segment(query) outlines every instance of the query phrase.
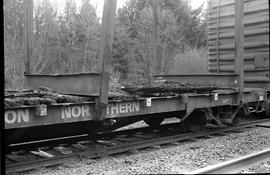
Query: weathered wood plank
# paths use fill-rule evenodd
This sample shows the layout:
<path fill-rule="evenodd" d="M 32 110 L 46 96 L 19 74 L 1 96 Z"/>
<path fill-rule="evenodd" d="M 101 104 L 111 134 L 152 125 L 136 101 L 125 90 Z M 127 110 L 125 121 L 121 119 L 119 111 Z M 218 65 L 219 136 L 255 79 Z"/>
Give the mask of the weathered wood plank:
<path fill-rule="evenodd" d="M 159 27 L 159 20 L 158 16 L 159 12 L 158 0 L 152 0 L 151 2 L 152 6 L 153 18 L 153 35 L 152 39 L 153 49 L 153 55 L 154 75 L 159 75 L 162 73 L 163 65 L 163 58 L 161 52 L 160 42 Z"/>
<path fill-rule="evenodd" d="M 199 85 L 187 83 L 183 83 L 168 81 L 164 81 L 166 82 L 161 82 L 142 85 L 130 85 L 123 88 L 121 89 L 131 94 L 136 94 L 144 97 L 163 96 L 171 96 L 184 93 L 195 93 L 206 92 L 210 92 L 217 89 L 217 87 L 216 86 L 204 85 Z"/>
<path fill-rule="evenodd" d="M 104 3 L 102 22 L 101 37 L 99 49 L 99 54 L 98 71 L 101 72 L 101 76 L 100 95 L 97 99 L 96 106 L 95 119 L 98 120 L 102 120 L 105 118 L 106 112 L 106 107 L 108 103 L 109 83 L 110 76 L 111 72 L 111 61 L 112 53 L 113 37 L 115 21 L 116 8 L 117 0 L 105 0 Z"/>
<path fill-rule="evenodd" d="M 13 106 L 32 105 L 36 105 L 45 104 L 47 105 L 59 103 L 77 103 L 93 101 L 95 99 L 92 97 L 82 97 L 78 96 L 70 95 L 59 94 L 52 90 L 48 88 L 40 87 L 40 88 L 35 90 L 33 89 L 26 90 L 20 91 L 15 91 L 5 90 L 5 96 L 4 100 L 6 108 L 7 107 Z"/>
<path fill-rule="evenodd" d="M 244 86 L 244 58 L 243 60 L 244 54 L 244 0 L 235 0 L 235 74 L 236 72 L 239 76 L 239 78 L 238 82 L 239 92 L 238 103 L 242 103 L 241 102 L 243 96 Z"/>
<path fill-rule="evenodd" d="M 29 74 L 31 71 L 31 60 L 32 52 L 33 30 L 33 0 L 25 0 L 24 3 L 24 44 L 25 42 L 24 49 L 25 67 L 25 73 Z"/>

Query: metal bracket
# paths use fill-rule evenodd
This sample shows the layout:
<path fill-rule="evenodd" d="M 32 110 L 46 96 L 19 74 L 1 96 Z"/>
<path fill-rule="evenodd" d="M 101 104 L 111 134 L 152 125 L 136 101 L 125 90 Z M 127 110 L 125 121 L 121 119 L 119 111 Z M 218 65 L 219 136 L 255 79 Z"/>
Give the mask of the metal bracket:
<path fill-rule="evenodd" d="M 212 112 L 211 108 L 205 108 L 207 109 L 203 109 L 201 110 L 205 113 L 207 120 L 207 121 L 211 121 L 215 123 L 214 124 L 222 126 L 220 125 L 223 125 L 219 119 L 220 118 L 215 117 Z"/>
<path fill-rule="evenodd" d="M 152 105 L 152 99 L 150 98 L 146 98 L 145 101 L 145 106 L 147 107 L 151 107 Z"/>
<path fill-rule="evenodd" d="M 248 104 L 244 103 L 242 105 L 245 115 L 249 115 L 250 114 L 250 110 Z"/>
<path fill-rule="evenodd" d="M 96 98 L 95 103 L 95 108 L 94 119 L 97 121 L 101 121 L 105 119 L 106 114 L 107 104 L 105 103 L 101 103 L 99 99 L 100 98 Z"/>
<path fill-rule="evenodd" d="M 211 99 L 215 101 L 218 101 L 219 97 L 219 94 L 217 93 L 212 93 L 211 96 L 212 98 Z"/>
<path fill-rule="evenodd" d="M 47 114 L 47 106 L 45 105 L 39 105 L 41 106 L 37 106 L 35 109 L 35 112 L 36 116 L 46 116 Z"/>
<path fill-rule="evenodd" d="M 181 95 L 183 101 L 181 102 L 185 103 L 185 109 L 188 110 L 189 106 L 188 108 L 188 104 L 189 98 L 187 94 L 182 94 L 184 95 Z"/>
<path fill-rule="evenodd" d="M 186 110 L 185 114 L 180 120 L 180 122 L 182 122 L 195 110 L 193 109 L 188 109 L 190 110 Z"/>
<path fill-rule="evenodd" d="M 256 105 L 256 110 L 255 108 L 256 112 L 261 112 L 264 111 L 264 107 L 265 107 L 264 103 L 259 100 Z M 261 107 L 261 110 L 259 111 L 259 107 Z"/>
<path fill-rule="evenodd" d="M 242 106 L 242 102 L 240 105 L 239 104 L 235 112 L 231 115 L 231 119 L 228 120 L 228 123 L 231 124 L 233 122 L 239 111 Z"/>
<path fill-rule="evenodd" d="M 189 98 L 187 94 L 185 94 L 181 96 L 183 100 L 182 102 L 185 103 L 185 114 L 181 119 L 180 118 L 181 122 L 185 120 L 194 110 L 193 108 L 189 107 Z"/>

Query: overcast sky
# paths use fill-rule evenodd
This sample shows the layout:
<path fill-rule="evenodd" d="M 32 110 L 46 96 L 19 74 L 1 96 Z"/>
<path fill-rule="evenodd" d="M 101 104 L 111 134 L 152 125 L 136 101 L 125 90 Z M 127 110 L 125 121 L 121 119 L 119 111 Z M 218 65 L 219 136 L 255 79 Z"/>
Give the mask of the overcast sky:
<path fill-rule="evenodd" d="M 93 6 L 96 7 L 97 5 L 97 14 L 99 18 L 103 15 L 102 14 L 103 4 L 104 0 L 90 0 Z M 50 0 L 52 3 L 57 5 L 58 9 L 59 12 L 63 11 L 63 10 L 65 3 L 66 0 Z M 192 8 L 194 9 L 199 7 L 203 2 L 207 2 L 205 1 L 207 0 L 190 0 Z M 125 3 L 128 0 L 117 0 L 117 8 L 121 8 Z M 75 0 L 75 1 L 79 7 L 81 5 L 81 1 L 83 0 Z M 43 0 L 36 0 L 33 2 L 41 1 Z M 206 7 L 206 3 L 205 3 L 205 7 Z"/>

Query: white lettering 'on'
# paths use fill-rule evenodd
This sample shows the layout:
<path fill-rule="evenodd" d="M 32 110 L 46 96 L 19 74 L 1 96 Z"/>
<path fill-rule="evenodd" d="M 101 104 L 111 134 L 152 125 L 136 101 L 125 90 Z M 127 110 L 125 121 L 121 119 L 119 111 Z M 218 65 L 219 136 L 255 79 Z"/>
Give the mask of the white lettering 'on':
<path fill-rule="evenodd" d="M 19 124 L 22 120 L 25 122 L 29 122 L 29 114 L 28 110 L 19 110 L 17 112 L 18 116 L 18 120 Z"/>
<path fill-rule="evenodd" d="M 9 124 L 10 124 L 14 123 L 17 119 L 17 115 L 15 111 L 6 111 L 5 114 L 5 122 Z"/>
<path fill-rule="evenodd" d="M 20 123 L 23 122 L 29 122 L 29 112 L 26 108 L 26 110 L 8 111 L 6 111 L 5 114 L 5 122 L 9 124 L 12 124 L 16 122 Z"/>

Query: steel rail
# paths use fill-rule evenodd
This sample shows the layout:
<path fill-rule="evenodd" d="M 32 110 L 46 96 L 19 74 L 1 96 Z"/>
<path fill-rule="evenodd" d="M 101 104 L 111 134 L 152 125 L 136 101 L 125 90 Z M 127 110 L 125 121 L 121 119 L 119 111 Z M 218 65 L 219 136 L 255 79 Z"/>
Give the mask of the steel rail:
<path fill-rule="evenodd" d="M 101 157 L 105 155 L 110 155 L 118 153 L 122 153 L 128 151 L 145 148 L 157 145 L 167 144 L 180 141 L 187 140 L 193 138 L 199 138 L 204 136 L 217 134 L 245 128 L 255 126 L 270 121 L 270 118 L 261 120 L 257 121 L 247 122 L 241 124 L 237 126 L 229 127 L 230 126 L 219 128 L 206 129 L 198 133 L 186 133 L 178 134 L 167 136 L 161 136 L 160 138 L 156 138 L 138 141 L 132 143 L 128 143 L 105 148 L 101 149 L 93 149 L 70 154 L 66 155 L 57 156 L 52 158 L 44 158 L 37 160 L 26 161 L 12 164 L 6 165 L 6 173 L 10 173 L 22 171 L 29 170 L 41 167 L 51 166 L 63 163 L 68 160 L 74 157 L 79 156 L 87 156 L 87 158 L 94 158 Z"/>
<path fill-rule="evenodd" d="M 240 173 L 242 169 L 243 170 L 250 168 L 261 163 L 262 162 L 270 161 L 270 148 L 267 148 L 267 149 L 257 152 L 249 154 L 245 156 L 227 161 L 221 163 L 197 170 L 190 172 L 184 174 L 225 174 Z"/>

